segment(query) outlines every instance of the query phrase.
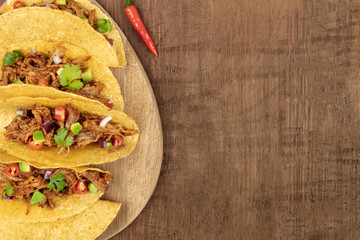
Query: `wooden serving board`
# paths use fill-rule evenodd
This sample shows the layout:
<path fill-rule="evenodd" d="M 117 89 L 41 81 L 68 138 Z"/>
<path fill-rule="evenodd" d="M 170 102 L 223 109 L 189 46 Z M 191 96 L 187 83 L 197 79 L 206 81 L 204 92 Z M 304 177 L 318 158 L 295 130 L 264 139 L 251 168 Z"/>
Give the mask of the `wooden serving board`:
<path fill-rule="evenodd" d="M 150 198 L 155 188 L 160 172 L 163 154 L 163 139 L 161 122 L 157 105 L 150 83 L 142 65 L 132 47 L 121 30 L 116 23 L 96 1 L 91 1 L 107 14 L 116 26 L 123 40 L 128 65 L 124 68 L 110 68 L 117 79 L 124 97 L 125 106 L 124 111 L 136 121 L 140 130 L 140 137 L 136 149 L 126 158 L 107 164 L 95 165 L 104 170 L 108 170 L 114 177 L 107 192 L 102 199 L 123 203 L 117 216 L 112 223 L 103 234 L 97 240 L 103 240 L 108 239 L 120 232 L 132 222 L 141 212 Z"/>

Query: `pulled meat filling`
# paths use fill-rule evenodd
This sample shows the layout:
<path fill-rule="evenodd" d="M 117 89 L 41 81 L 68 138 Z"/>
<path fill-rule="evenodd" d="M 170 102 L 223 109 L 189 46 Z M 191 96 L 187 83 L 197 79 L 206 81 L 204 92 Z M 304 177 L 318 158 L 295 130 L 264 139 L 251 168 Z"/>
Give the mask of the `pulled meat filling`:
<path fill-rule="evenodd" d="M 27 116 L 16 116 L 10 124 L 6 128 L 5 136 L 7 140 L 12 141 L 19 142 L 26 145 L 32 136 L 34 131 L 41 130 L 43 132 L 45 139 L 44 145 L 49 147 L 56 146 L 60 147 L 59 154 L 67 148 L 56 144 L 54 137 L 58 130 L 65 127 L 68 131 L 68 136 L 75 136 L 71 147 L 78 148 L 83 148 L 88 145 L 97 142 L 100 138 L 104 138 L 107 141 L 111 141 L 114 139 L 123 139 L 126 137 L 137 133 L 137 131 L 127 129 L 118 123 L 108 122 L 103 128 L 99 125 L 102 119 L 99 116 L 85 112 L 81 113 L 70 104 L 65 104 L 66 112 L 66 119 L 64 123 L 55 119 L 55 110 L 43 106 L 36 103 L 32 109 L 27 109 L 26 112 L 32 113 Z M 83 128 L 76 136 L 70 130 L 72 124 L 77 122 L 80 123 Z M 55 125 L 55 128 L 47 133 L 43 125 L 42 124 L 49 120 Z M 117 150 L 125 145 L 120 146 L 112 146 L 110 151 Z"/>
<path fill-rule="evenodd" d="M 1 66 L 2 74 L 0 78 L 0 86 L 7 86 L 17 79 L 26 84 L 49 86 L 59 90 L 69 92 L 99 101 L 105 104 L 108 99 L 102 99 L 100 95 L 105 87 L 103 83 L 91 81 L 87 82 L 84 82 L 84 86 L 81 89 L 72 91 L 68 90 L 67 86 L 60 86 L 60 76 L 58 73 L 59 69 L 64 68 L 65 64 L 73 65 L 77 65 L 80 69 L 84 69 L 86 66 L 86 62 L 92 57 L 88 56 L 79 59 L 71 60 L 65 57 L 66 47 L 58 46 L 50 58 L 43 52 L 31 52 L 25 55 L 20 59 L 17 58 L 15 63 L 9 66 Z M 61 59 L 61 63 L 57 64 L 52 60 L 55 55 Z"/>
<path fill-rule="evenodd" d="M 88 184 L 92 183 L 99 191 L 105 192 L 109 186 L 109 182 L 112 178 L 111 174 L 90 170 L 80 173 L 70 169 L 61 168 L 55 169 L 38 169 L 30 166 L 30 172 L 21 172 L 15 178 L 6 174 L 7 164 L 0 163 L 0 193 L 4 196 L 6 196 L 6 190 L 8 183 L 13 187 L 13 191 L 11 197 L 17 199 L 22 199 L 29 204 L 33 193 L 36 191 L 42 192 L 46 197 L 42 201 L 38 203 L 38 206 L 43 207 L 45 206 L 51 209 L 55 208 L 56 206 L 53 200 L 55 196 L 68 196 L 76 193 L 75 189 L 76 183 L 80 180 Z M 62 191 L 50 190 L 48 188 L 49 179 L 45 179 L 45 173 L 50 170 L 52 174 L 48 177 L 52 178 L 60 174 L 64 174 L 65 187 Z"/>
<path fill-rule="evenodd" d="M 58 5 L 56 0 L 52 0 L 54 1 L 50 1 L 34 4 L 31 6 L 40 7 L 48 7 L 54 9 L 56 9 L 68 12 L 76 16 L 87 19 L 89 24 L 96 30 L 97 30 L 95 23 L 95 9 L 89 12 L 87 11 L 83 8 L 76 2 L 72 0 L 67 0 L 67 4 L 65 5 Z"/>

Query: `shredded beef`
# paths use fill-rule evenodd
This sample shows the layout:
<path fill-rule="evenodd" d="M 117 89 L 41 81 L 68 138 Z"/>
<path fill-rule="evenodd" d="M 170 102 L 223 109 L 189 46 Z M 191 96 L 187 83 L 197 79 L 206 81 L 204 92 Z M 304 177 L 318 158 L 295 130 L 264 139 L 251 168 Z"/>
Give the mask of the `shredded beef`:
<path fill-rule="evenodd" d="M 66 122 L 65 127 L 68 129 L 70 129 L 71 125 L 77 122 L 80 116 L 80 112 L 76 109 L 70 104 L 67 104 L 65 105 L 68 116 Z"/>
<path fill-rule="evenodd" d="M 40 191 L 46 196 L 42 201 L 38 203 L 38 206 L 53 209 L 56 207 L 54 200 L 53 200 L 55 196 L 67 196 L 75 194 L 75 185 L 79 180 L 83 181 L 87 184 L 92 183 L 97 187 L 99 191 L 105 192 L 107 189 L 112 178 L 111 174 L 90 170 L 80 173 L 70 169 L 61 168 L 57 169 L 39 169 L 32 167 L 29 173 L 24 174 L 21 172 L 17 177 L 9 177 L 6 173 L 7 164 L 0 163 L 0 181 L 0 193 L 4 196 L 6 196 L 6 190 L 8 181 L 13 188 L 13 194 L 11 195 L 17 199 L 23 199 L 30 207 L 30 202 L 32 195 L 35 191 Z M 47 186 L 50 180 L 49 179 L 45 180 L 44 175 L 47 170 L 53 171 L 50 177 L 54 177 L 58 174 L 64 174 L 65 186 L 63 190 L 59 192 L 57 189 L 49 190 Z M 28 207 L 27 214 L 28 214 L 29 209 Z"/>
<path fill-rule="evenodd" d="M 124 128 L 121 124 L 109 122 L 103 127 L 100 126 L 101 118 L 97 115 L 86 113 L 87 112 L 81 113 L 69 103 L 65 105 L 67 116 L 65 120 L 65 123 L 57 120 L 54 115 L 55 111 L 36 103 L 31 111 L 33 116 L 29 117 L 17 116 L 6 128 L 5 136 L 7 140 L 12 141 L 19 142 L 26 145 L 32 136 L 34 131 L 41 130 L 43 132 L 45 139 L 44 145 L 49 147 L 56 146 L 57 144 L 54 139 L 54 137 L 58 130 L 65 127 L 68 131 L 68 136 L 75 137 L 71 146 L 75 148 L 83 148 L 92 143 L 97 142 L 100 138 L 104 138 L 107 141 L 112 141 L 113 138 L 118 140 L 137 133 L 139 131 Z M 77 122 L 81 123 L 82 129 L 79 134 L 75 135 L 70 130 L 72 124 Z M 46 132 L 42 124 L 49 120 L 56 126 L 48 134 Z M 60 147 L 58 154 L 62 153 L 67 149 L 69 152 L 69 147 L 57 146 Z M 119 146 L 113 148 L 109 150 L 116 150 Z"/>
<path fill-rule="evenodd" d="M 22 59 L 17 58 L 15 63 L 10 66 L 1 66 L 2 74 L 0 78 L 0 86 L 7 86 L 17 79 L 26 84 L 37 85 L 46 85 L 62 91 L 64 91 L 90 98 L 104 103 L 108 100 L 102 98 L 101 94 L 105 86 L 103 83 L 91 81 L 84 83 L 84 87 L 78 90 L 68 90 L 68 86 L 61 86 L 58 71 L 60 68 L 64 68 L 65 64 L 72 64 L 77 65 L 80 69 L 84 69 L 88 65 L 86 64 L 92 56 L 86 56 L 78 59 L 72 60 L 67 59 L 65 55 L 66 51 L 66 48 L 62 46 L 58 46 L 49 58 L 42 52 L 29 53 L 24 55 Z M 60 64 L 56 64 L 52 61 L 54 56 L 58 56 L 62 61 Z"/>

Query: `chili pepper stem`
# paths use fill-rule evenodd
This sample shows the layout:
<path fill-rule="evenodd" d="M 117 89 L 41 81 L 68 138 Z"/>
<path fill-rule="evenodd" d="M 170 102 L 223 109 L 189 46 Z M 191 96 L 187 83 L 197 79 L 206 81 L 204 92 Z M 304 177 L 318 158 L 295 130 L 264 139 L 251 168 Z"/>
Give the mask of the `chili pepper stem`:
<path fill-rule="evenodd" d="M 125 8 L 131 6 L 132 4 L 130 0 L 126 0 L 125 4 Z"/>

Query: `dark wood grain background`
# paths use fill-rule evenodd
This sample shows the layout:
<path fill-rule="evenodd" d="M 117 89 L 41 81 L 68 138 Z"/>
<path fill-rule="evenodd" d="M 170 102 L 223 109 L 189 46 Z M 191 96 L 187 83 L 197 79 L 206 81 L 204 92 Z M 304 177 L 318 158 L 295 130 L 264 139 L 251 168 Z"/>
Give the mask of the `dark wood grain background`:
<path fill-rule="evenodd" d="M 251 0 L 189 0 L 175 1 L 171 0 L 131 1 L 136 5 L 158 49 L 159 57 L 152 56 L 126 18 L 123 12 L 124 0 L 98 0 L 100 4 L 110 13 L 122 29 L 137 53 L 148 75 L 157 99 L 163 126 L 164 138 L 164 160 L 158 184 L 152 197 L 144 210 L 132 224 L 111 240 L 248 239 L 359 239 L 360 233 L 360 74 L 360 3 L 355 1 L 313 0 Z"/>

